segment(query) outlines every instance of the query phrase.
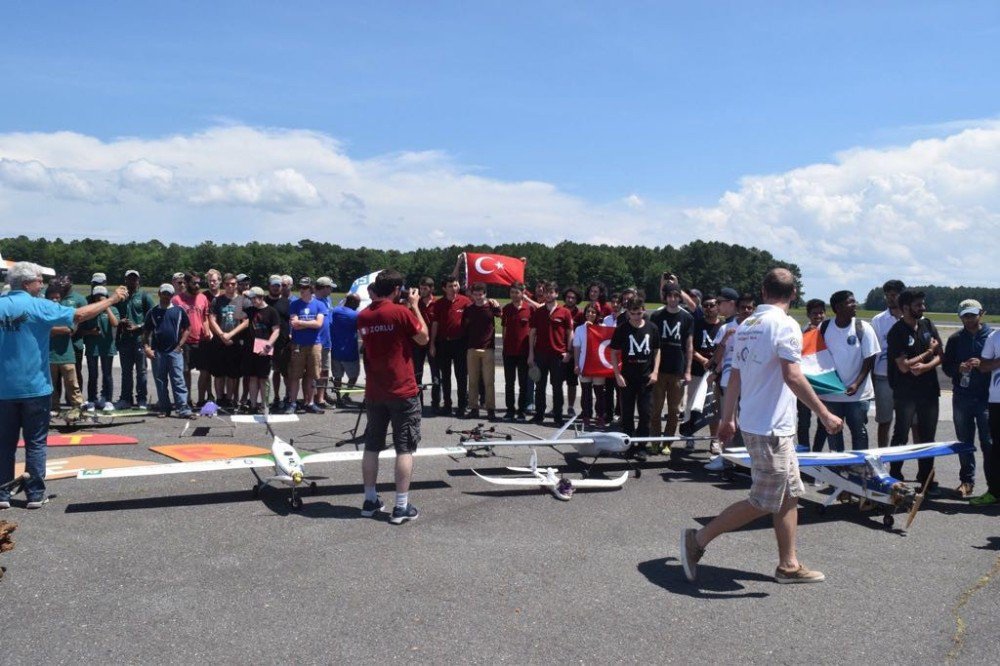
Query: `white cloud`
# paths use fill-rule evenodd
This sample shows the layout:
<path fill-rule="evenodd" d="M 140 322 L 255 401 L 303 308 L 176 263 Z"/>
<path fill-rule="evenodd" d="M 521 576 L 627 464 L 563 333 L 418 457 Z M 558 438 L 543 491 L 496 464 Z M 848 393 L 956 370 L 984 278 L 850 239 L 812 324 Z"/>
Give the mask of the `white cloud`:
<path fill-rule="evenodd" d="M 535 240 L 552 244 L 563 239 L 619 244 L 680 245 L 698 238 L 753 245 L 801 266 L 809 293 L 822 296 L 844 286 L 861 291 L 892 276 L 911 282 L 990 284 L 993 244 L 1000 222 L 1000 125 L 988 122 L 941 137 L 890 148 L 856 148 L 839 153 L 831 163 L 807 165 L 784 173 L 748 176 L 709 207 L 678 209 L 632 192 L 611 203 L 596 203 L 567 193 L 547 182 L 490 179 L 436 151 L 394 153 L 363 160 L 352 159 L 337 140 L 313 131 L 265 129 L 228 124 L 197 133 L 152 139 L 126 138 L 105 141 L 72 132 L 0 134 L 0 222 L 7 233 L 34 233 L 75 238 L 89 235 L 117 240 L 158 238 L 167 242 L 231 241 L 238 238 L 292 242 L 305 238 L 342 244 L 400 248 L 457 243 Z"/>

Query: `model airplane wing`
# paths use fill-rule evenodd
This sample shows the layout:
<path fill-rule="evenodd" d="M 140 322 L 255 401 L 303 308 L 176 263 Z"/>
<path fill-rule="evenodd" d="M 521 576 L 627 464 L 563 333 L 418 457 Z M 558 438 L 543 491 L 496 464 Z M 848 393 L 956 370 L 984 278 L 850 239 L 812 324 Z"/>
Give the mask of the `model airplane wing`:
<path fill-rule="evenodd" d="M 863 450 L 858 452 L 879 458 L 883 462 L 897 462 L 907 460 L 963 453 L 974 453 L 975 449 L 973 444 L 955 441 L 951 442 L 941 442 L 903 445 L 899 446 Z"/>
<path fill-rule="evenodd" d="M 318 453 L 308 453 L 304 451 L 301 455 L 303 464 L 311 463 L 355 461 L 363 459 L 364 451 L 337 451 Z M 433 447 L 418 449 L 412 454 L 419 457 L 449 455 L 457 455 L 462 456 L 466 455 L 466 448 L 459 446 L 454 447 Z M 388 449 L 380 452 L 380 458 L 392 458 L 396 456 L 395 450 Z"/>
<path fill-rule="evenodd" d="M 799 467 L 831 467 L 851 465 L 864 465 L 869 457 L 878 458 L 884 463 L 969 452 L 973 452 L 975 446 L 959 442 L 935 442 L 937 443 L 914 444 L 890 447 L 840 452 L 812 452 L 804 451 L 805 447 L 799 447 L 798 460 Z M 726 449 L 723 454 L 724 458 L 742 466 L 750 467 L 750 458 L 745 448 Z"/>
<path fill-rule="evenodd" d="M 269 455 L 264 456 L 217 460 L 157 464 L 135 467 L 98 469 L 86 469 L 79 471 L 76 478 L 83 479 L 122 477 L 149 476 L 184 473 L 191 473 L 264 467 L 274 467 L 273 458 Z"/>
<path fill-rule="evenodd" d="M 476 475 L 483 480 L 496 485 L 528 487 L 541 487 L 552 488 L 559 482 L 559 478 L 550 479 L 535 477 L 503 477 L 484 475 L 474 470 L 473 471 Z"/>
<path fill-rule="evenodd" d="M 536 440 L 507 440 L 499 439 L 478 441 L 472 440 L 468 440 L 462 443 L 464 447 L 468 447 L 475 448 L 486 446 L 492 447 L 517 446 L 535 446 L 575 445 L 594 444 L 593 438 L 584 437 L 559 440 L 550 439 Z M 460 449 L 464 453 L 464 448 Z"/>

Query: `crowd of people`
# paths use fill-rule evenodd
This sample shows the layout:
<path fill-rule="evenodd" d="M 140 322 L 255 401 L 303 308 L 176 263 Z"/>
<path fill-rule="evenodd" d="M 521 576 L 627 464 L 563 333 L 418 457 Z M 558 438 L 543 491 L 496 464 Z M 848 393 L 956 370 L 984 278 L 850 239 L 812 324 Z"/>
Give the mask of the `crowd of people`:
<path fill-rule="evenodd" d="M 615 428 L 633 437 L 689 435 L 707 426 L 712 437 L 709 469 L 722 469 L 721 449 L 732 442 L 760 450 L 775 433 L 808 445 L 813 414 L 817 415 L 813 448 L 845 449 L 844 425 L 856 450 L 871 446 L 867 425 L 870 403 L 874 402 L 878 445 L 929 442 L 935 439 L 940 395 L 937 367 L 952 379 L 952 411 L 958 440 L 971 442 L 978 436 L 990 488 L 974 497 L 976 455 L 962 454 L 958 492 L 976 505 L 1000 503 L 1000 469 L 990 442 L 1000 436 L 1000 339 L 983 320 L 983 307 L 975 300 L 963 300 L 958 313 L 962 327 L 945 342 L 925 313 L 925 295 L 891 279 L 883 286 L 887 307 L 869 323 L 858 318 L 854 293 L 838 290 L 826 303 L 815 298 L 806 303 L 808 323 L 791 331 L 787 315 L 765 326 L 778 303 L 785 312 L 795 296 L 789 272 L 772 271 L 759 295 L 725 287 L 712 294 L 681 286 L 675 274 L 661 276 L 660 307 L 649 308 L 641 291 L 631 287 L 612 294 L 597 282 L 582 290 L 541 280 L 531 290 L 519 282 L 509 286 L 509 302 L 501 306 L 480 282 L 465 288 L 454 273 L 442 280 L 440 297 L 433 278 L 423 276 L 412 290 L 395 271 L 383 271 L 368 288 L 372 304 L 359 312 L 360 297 L 352 293 L 334 305 L 332 279 L 270 275 L 265 287 L 253 286 L 248 275 L 210 271 L 177 273 L 157 288 L 155 299 L 142 288 L 137 270 L 125 271 L 124 286 L 109 291 L 105 274 L 94 273 L 87 297 L 77 293 L 68 275 L 52 280 L 44 290 L 48 373 L 15 392 L 8 381 L 2 390 L 3 481 L 11 478 L 18 429 L 38 421 L 37 399 L 45 397 L 45 418 L 60 415 L 63 404 L 80 412 L 150 407 L 146 360 L 151 361 L 159 417 L 191 418 L 209 400 L 234 410 L 317 414 L 350 398 L 344 389 L 357 386 L 363 358 L 366 370 L 365 395 L 369 419 L 366 452 L 382 450 L 390 423 L 397 452 L 397 505 L 403 523 L 417 516 L 407 497 L 410 455 L 419 441 L 420 412 L 429 392 L 431 414 L 499 420 L 494 390 L 499 338 L 504 379 L 504 420 L 560 425 L 576 414 L 587 429 Z M 803 332 L 818 329 L 846 390 L 817 397 L 805 380 L 764 373 L 744 356 L 759 343 L 776 359 L 799 358 Z M 0 300 L 0 349 L 6 378 L 32 365 L 17 323 L 40 312 L 40 277 L 27 268 L 10 271 L 10 293 Z M 757 382 L 784 382 L 799 403 L 790 425 L 782 412 L 769 422 L 760 415 L 774 407 L 748 395 L 747 377 Z M 786 511 L 784 501 L 799 494 L 797 477 L 777 484 L 782 491 L 741 509 L 741 517 Z M 375 455 L 364 458 L 365 515 L 383 509 L 373 487 L 379 461 Z M 692 570 L 698 556 L 724 528 L 684 535 Z M 918 460 L 917 481 L 927 481 L 934 458 Z M 113 396 L 112 358 L 120 359 L 119 395 Z M 635 457 L 664 452 L 663 444 L 633 449 Z M 593 373 L 587 355 L 599 354 L 606 370 Z M 788 572 L 801 566 L 786 551 L 781 562 Z M 734 354 L 739 336 L 747 336 L 741 355 Z M 86 401 L 82 393 L 84 356 L 87 370 Z M 595 348 L 589 340 L 594 332 L 604 342 Z M 893 463 L 892 475 L 902 477 L 901 463 Z M 36 400 L 25 413 L 22 398 Z"/>

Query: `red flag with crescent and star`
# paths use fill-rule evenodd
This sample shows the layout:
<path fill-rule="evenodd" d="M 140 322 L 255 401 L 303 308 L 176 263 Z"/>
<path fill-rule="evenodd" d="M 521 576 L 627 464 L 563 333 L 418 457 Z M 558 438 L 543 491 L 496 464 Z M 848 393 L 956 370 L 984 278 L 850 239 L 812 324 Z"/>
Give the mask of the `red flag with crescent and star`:
<path fill-rule="evenodd" d="M 466 261 L 466 273 L 469 284 L 480 282 L 489 284 L 510 285 L 516 282 L 524 282 L 525 263 L 518 259 L 496 254 L 465 253 Z"/>
<path fill-rule="evenodd" d="M 611 362 L 609 345 L 616 328 L 608 326 L 592 325 L 587 327 L 587 346 L 584 360 L 583 375 L 587 377 L 610 377 L 614 374 Z"/>

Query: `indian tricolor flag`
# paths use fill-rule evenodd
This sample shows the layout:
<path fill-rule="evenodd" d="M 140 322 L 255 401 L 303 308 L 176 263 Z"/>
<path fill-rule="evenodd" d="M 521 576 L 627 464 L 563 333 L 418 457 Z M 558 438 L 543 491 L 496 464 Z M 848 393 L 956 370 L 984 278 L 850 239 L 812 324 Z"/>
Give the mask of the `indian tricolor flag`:
<path fill-rule="evenodd" d="M 803 333 L 802 361 L 801 363 L 803 372 L 815 392 L 820 396 L 832 394 L 843 394 L 846 388 L 836 372 L 833 358 L 819 329 L 817 328 Z"/>

